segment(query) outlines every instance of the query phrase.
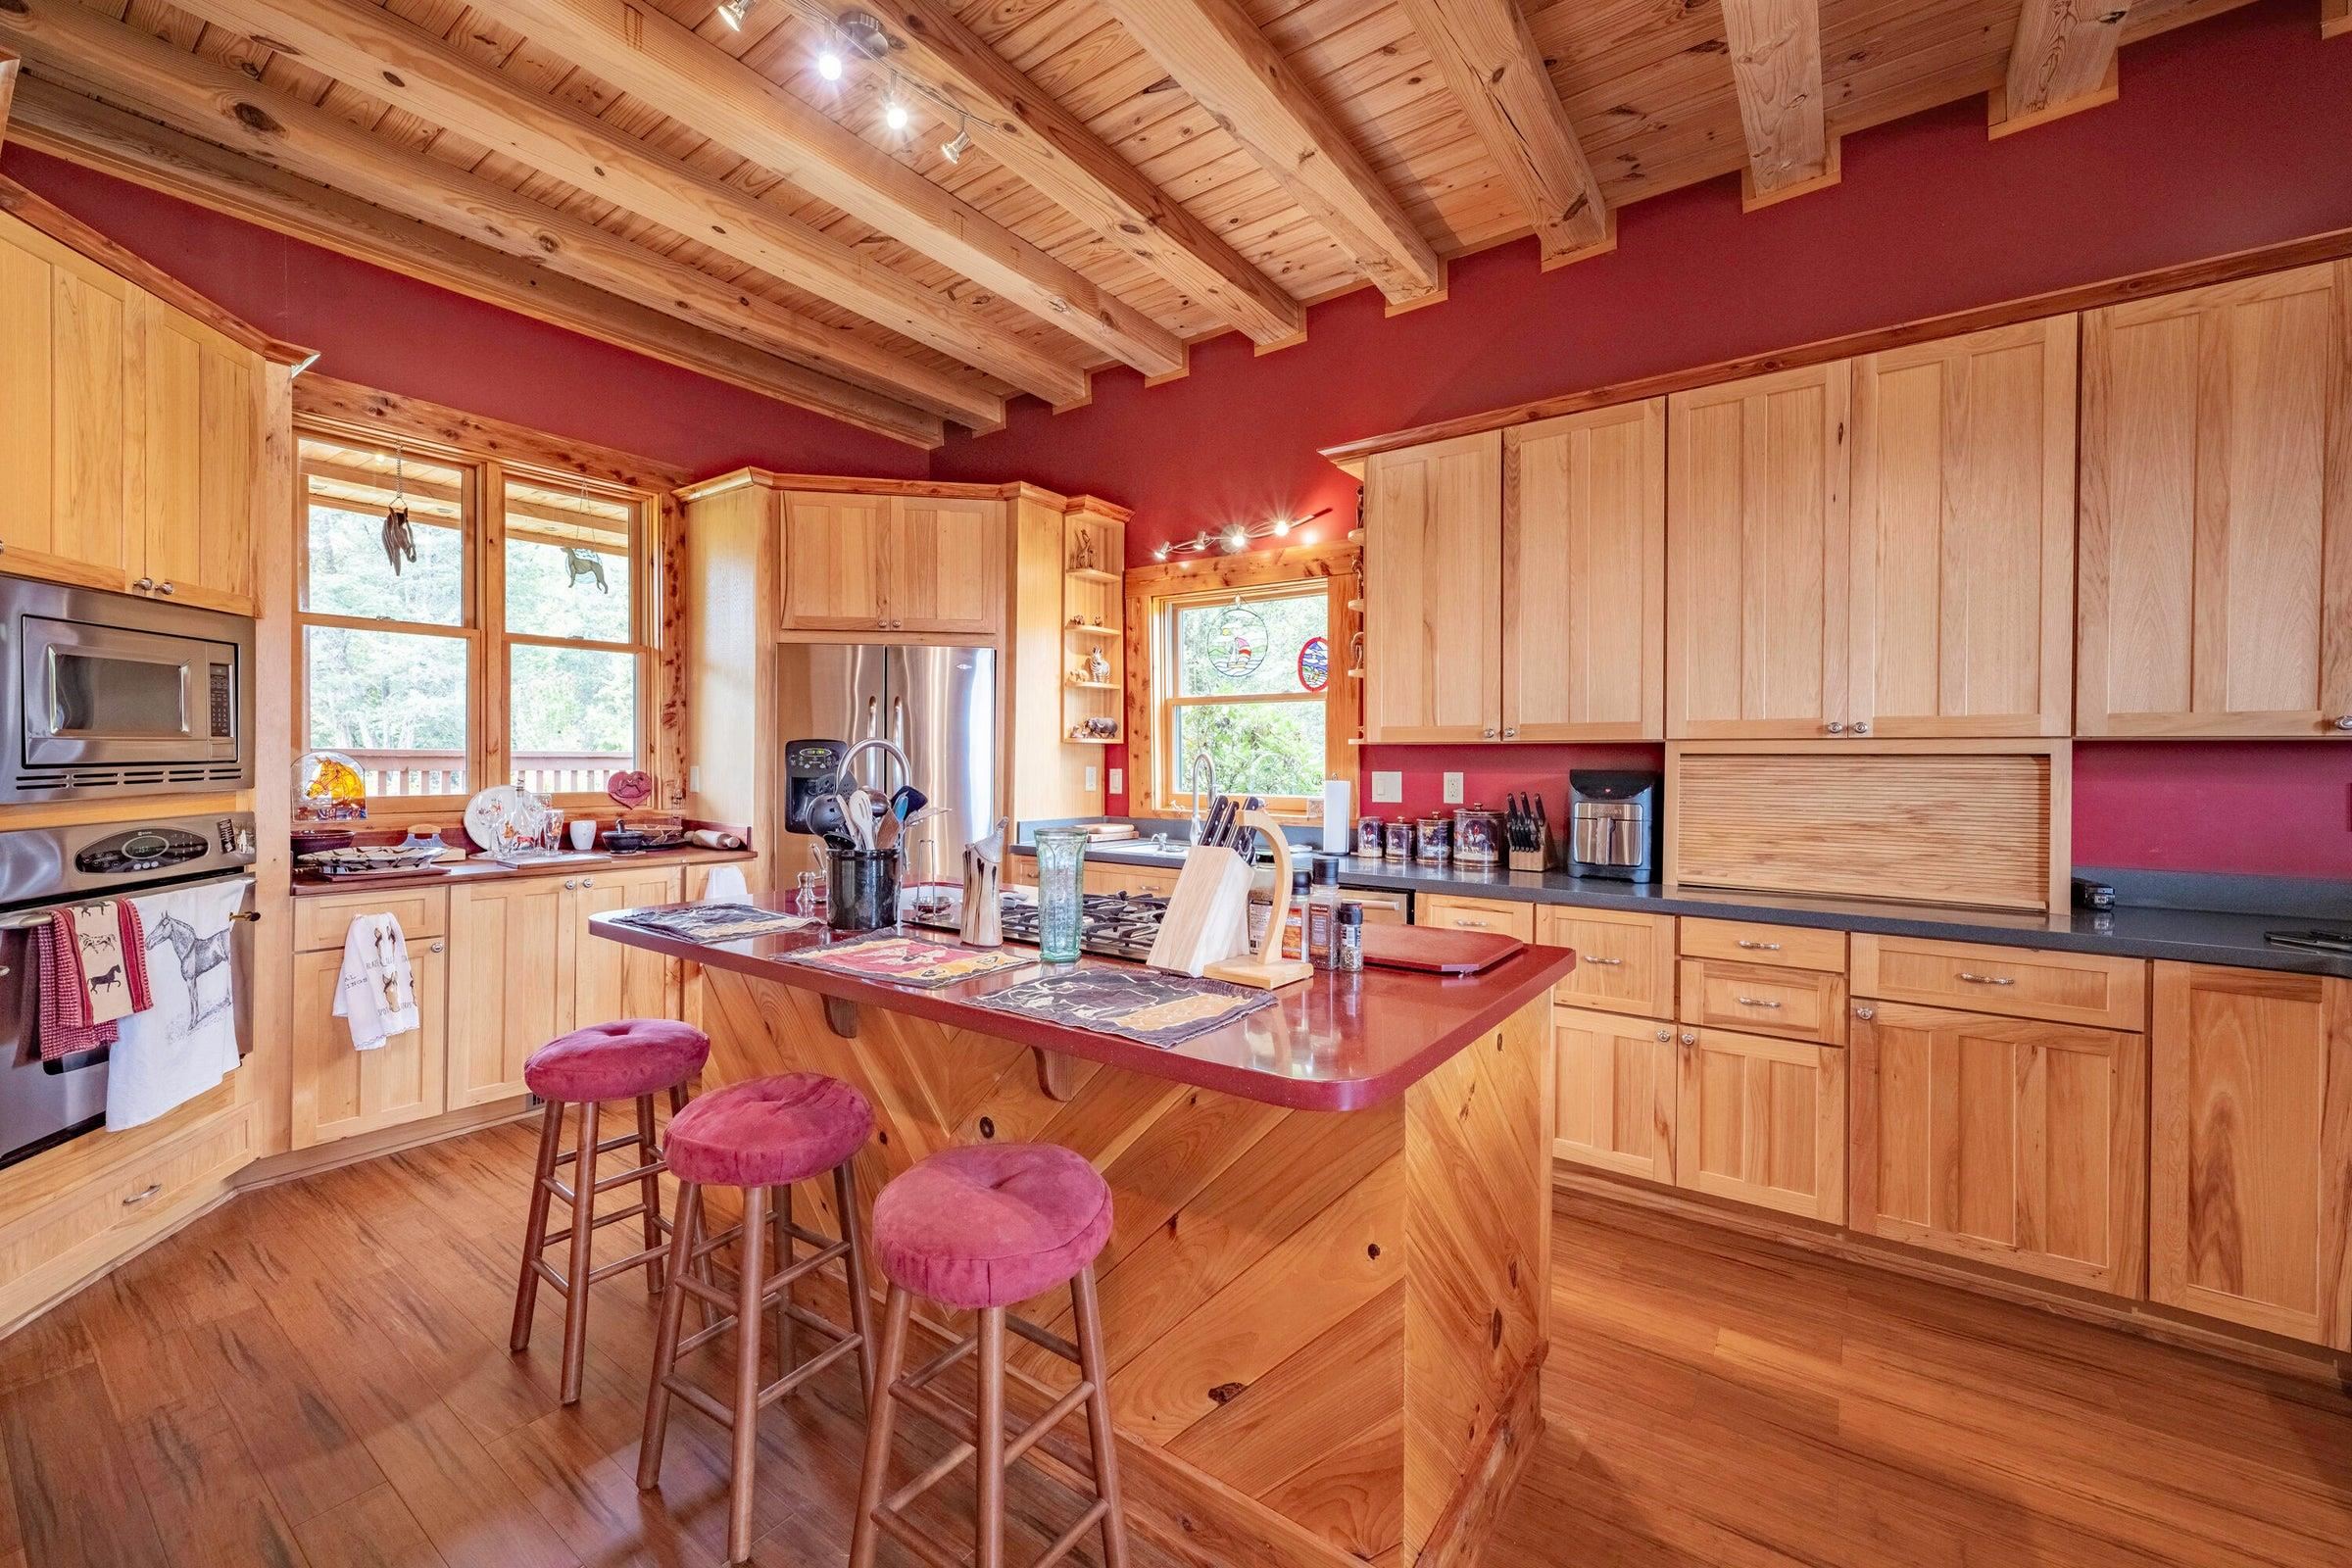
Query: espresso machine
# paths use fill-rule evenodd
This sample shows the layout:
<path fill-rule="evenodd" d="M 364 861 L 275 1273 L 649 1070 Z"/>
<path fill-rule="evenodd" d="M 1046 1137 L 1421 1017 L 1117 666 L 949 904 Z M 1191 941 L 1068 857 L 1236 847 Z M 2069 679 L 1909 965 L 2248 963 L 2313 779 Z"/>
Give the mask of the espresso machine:
<path fill-rule="evenodd" d="M 1570 775 L 1569 869 L 1573 875 L 1648 883 L 1656 879 L 1661 775 L 1649 771 L 1571 770 Z"/>

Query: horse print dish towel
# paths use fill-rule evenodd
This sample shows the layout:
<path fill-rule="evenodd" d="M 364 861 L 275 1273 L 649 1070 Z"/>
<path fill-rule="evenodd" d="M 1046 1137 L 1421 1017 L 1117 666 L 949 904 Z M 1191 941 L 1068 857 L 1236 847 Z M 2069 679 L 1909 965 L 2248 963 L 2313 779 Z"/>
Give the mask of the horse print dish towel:
<path fill-rule="evenodd" d="M 153 1120 L 218 1084 L 238 1065 L 235 998 L 230 957 L 234 914 L 241 908 L 254 883 L 248 877 L 142 897 L 135 902 L 145 932 L 144 949 L 154 1005 L 120 1022 L 120 1037 L 111 1053 L 105 1120 L 109 1130 L 122 1130 Z"/>
<path fill-rule="evenodd" d="M 119 1020 L 152 1004 L 143 960 L 143 940 L 136 908 L 128 902 L 99 901 L 58 909 L 37 932 L 39 1055 L 46 1061 L 116 1042 Z"/>

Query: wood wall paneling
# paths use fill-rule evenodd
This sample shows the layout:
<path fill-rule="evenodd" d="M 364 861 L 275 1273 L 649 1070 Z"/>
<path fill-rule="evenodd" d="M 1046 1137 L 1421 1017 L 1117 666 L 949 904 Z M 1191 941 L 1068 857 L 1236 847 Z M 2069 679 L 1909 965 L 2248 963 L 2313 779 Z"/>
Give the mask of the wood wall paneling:
<path fill-rule="evenodd" d="M 1496 740 L 1500 727 L 1500 649 L 1494 616 L 1501 592 L 1501 447 L 1499 434 L 1490 433 L 1377 457 L 1366 471 L 1365 533 L 1366 739 L 1374 743 Z"/>
<path fill-rule="evenodd" d="M 1528 741 L 1656 740 L 1665 735 L 1666 488 L 1665 400 L 1651 400 L 1512 429 L 1503 436 L 1501 738 Z"/>

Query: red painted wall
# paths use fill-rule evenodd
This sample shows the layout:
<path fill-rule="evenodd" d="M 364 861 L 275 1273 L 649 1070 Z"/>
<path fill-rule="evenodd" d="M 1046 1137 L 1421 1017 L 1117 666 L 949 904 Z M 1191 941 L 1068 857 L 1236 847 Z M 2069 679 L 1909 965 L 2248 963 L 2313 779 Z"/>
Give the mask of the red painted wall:
<path fill-rule="evenodd" d="M 2127 50 L 2118 103 L 1991 142 L 1977 98 L 1846 139 L 1838 187 L 1745 215 L 1731 177 L 1626 207 L 1615 253 L 1544 274 L 1530 240 L 1454 262 L 1448 302 L 1391 318 L 1368 287 L 1313 309 L 1305 344 L 1259 358 L 1238 333 L 1196 346 L 1189 376 L 1152 389 L 1124 369 L 1098 375 L 1092 405 L 1058 416 L 1024 399 L 999 434 L 949 441 L 931 465 L 937 478 L 1033 480 L 1058 489 L 1098 493 L 1136 508 L 1129 560 L 1143 561 L 1153 543 L 1223 523 L 1334 506 L 1335 521 L 1353 515 L 1355 486 L 1316 455 L 1320 447 L 1428 421 L 2352 225 L 2352 39 L 2323 41 L 2307 0 L 2270 0 Z M 2352 745 L 2125 746 L 2085 743 L 2078 748 L 2077 863 L 2352 876 Z M 1435 803 L 1443 770 L 1462 769 L 1473 798 L 1544 778 L 1558 807 L 1569 749 L 1368 748 L 1364 767 L 1405 772 L 1405 807 Z M 2228 802 L 2229 827 L 2198 821 Z"/>
<path fill-rule="evenodd" d="M 928 468 L 926 452 L 707 377 L 331 253 L 207 210 L 11 145 L 0 156 L 1 171 L 266 331 L 322 353 L 317 368 L 327 375 L 657 459 L 702 476 L 752 464 L 787 470 L 921 478 Z"/>

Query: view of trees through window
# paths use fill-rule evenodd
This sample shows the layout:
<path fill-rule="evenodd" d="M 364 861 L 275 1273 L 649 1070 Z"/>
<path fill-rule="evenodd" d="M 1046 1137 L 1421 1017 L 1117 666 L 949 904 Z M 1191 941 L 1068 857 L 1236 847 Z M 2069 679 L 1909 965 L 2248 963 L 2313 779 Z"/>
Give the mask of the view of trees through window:
<path fill-rule="evenodd" d="M 1307 688 L 1301 676 L 1301 654 L 1311 640 L 1328 637 L 1328 600 L 1320 581 L 1270 593 L 1231 595 L 1178 603 L 1169 612 L 1168 794 L 1189 790 L 1191 759 L 1204 745 L 1213 760 L 1219 788 L 1229 794 L 1297 798 L 1319 797 L 1326 778 L 1326 692 Z M 1328 641 L 1321 650 L 1323 667 L 1328 672 Z"/>
<path fill-rule="evenodd" d="M 355 753 L 374 795 L 466 794 L 489 782 L 519 782 L 547 794 L 600 790 L 612 774 L 637 763 L 640 663 L 634 564 L 635 505 L 509 478 L 504 485 L 503 593 L 485 628 L 473 578 L 481 556 L 467 545 L 482 476 L 455 466 L 306 436 L 303 451 L 308 515 L 302 599 L 306 745 Z M 479 780 L 481 677 L 504 662 L 510 778 Z M 409 507 L 408 540 L 395 572 L 385 515 L 396 495 Z"/>

